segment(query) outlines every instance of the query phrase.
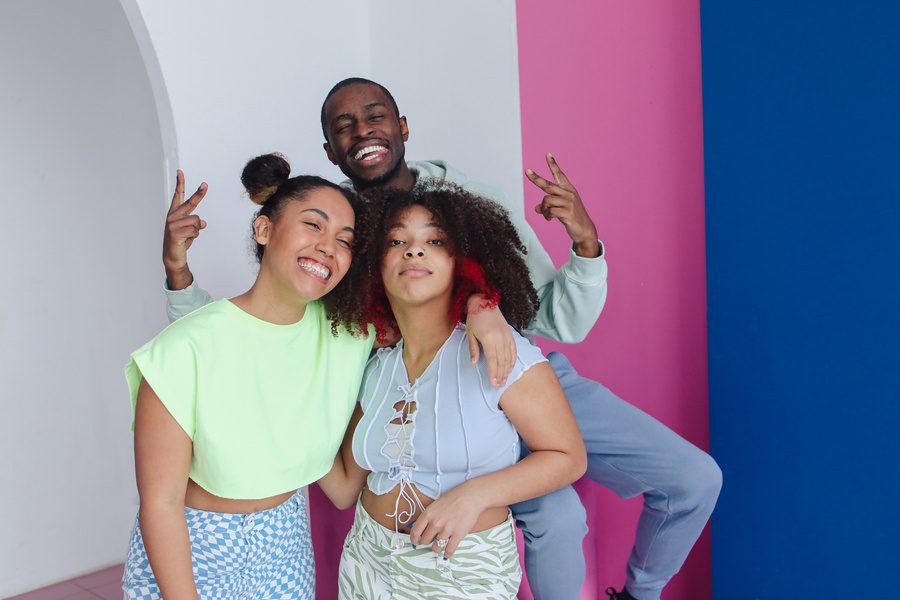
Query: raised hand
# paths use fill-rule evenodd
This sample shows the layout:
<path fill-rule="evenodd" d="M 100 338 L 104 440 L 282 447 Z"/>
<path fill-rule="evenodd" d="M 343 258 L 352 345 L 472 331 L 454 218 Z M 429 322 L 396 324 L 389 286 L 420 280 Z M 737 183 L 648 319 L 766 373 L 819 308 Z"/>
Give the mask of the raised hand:
<path fill-rule="evenodd" d="M 599 256 L 600 250 L 596 227 L 588 213 L 576 189 L 561 170 L 551 154 L 547 152 L 546 159 L 554 181 L 552 182 L 538 175 L 531 169 L 526 169 L 526 175 L 531 182 L 546 193 L 542 202 L 535 207 L 535 211 L 543 215 L 548 222 L 555 217 L 564 225 L 568 234 L 573 241 L 573 248 L 576 254 L 583 257 L 592 258 Z"/>
<path fill-rule="evenodd" d="M 208 188 L 206 183 L 202 183 L 197 190 L 188 200 L 184 202 L 184 173 L 178 169 L 177 174 L 176 189 L 167 215 L 163 246 L 163 261 L 166 272 L 169 290 L 184 289 L 194 281 L 187 262 L 187 251 L 203 229 L 207 224 L 196 215 L 192 214 L 206 194 Z"/>

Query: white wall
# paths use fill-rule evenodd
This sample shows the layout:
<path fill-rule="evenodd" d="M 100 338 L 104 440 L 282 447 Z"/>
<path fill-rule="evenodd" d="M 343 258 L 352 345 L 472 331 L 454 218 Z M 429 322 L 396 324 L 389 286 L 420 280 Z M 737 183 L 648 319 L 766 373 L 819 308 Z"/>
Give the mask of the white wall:
<path fill-rule="evenodd" d="M 319 118 L 322 101 L 333 84 L 346 77 L 361 76 L 377 80 L 390 89 L 411 126 L 407 158 L 444 158 L 474 178 L 490 181 L 521 198 L 521 158 L 514 0 L 487 3 L 469 0 L 449 4 L 408 0 L 341 0 L 320 3 L 283 1 L 226 5 L 211 1 L 137 0 L 155 49 L 170 98 L 177 132 L 179 167 L 186 172 L 188 191 L 206 180 L 211 189 L 198 210 L 209 225 L 191 251 L 190 262 L 198 281 L 216 298 L 240 293 L 251 285 L 256 269 L 246 248 L 253 206 L 242 194 L 239 175 L 246 160 L 274 149 L 288 156 L 295 173 L 313 172 L 339 182 L 345 177 L 326 159 Z"/>
<path fill-rule="evenodd" d="M 129 352 L 164 325 L 160 293 L 159 236 L 163 205 L 162 148 L 151 90 L 126 19 L 118 2 L 91 0 L 72 3 L 43 0 L 6 0 L 0 6 L 0 175 L 4 230 L 0 238 L 0 374 L 2 405 L 0 421 L 0 598 L 121 561 L 135 512 L 129 405 L 122 370 Z"/>
<path fill-rule="evenodd" d="M 204 180 L 209 184 L 209 192 L 198 211 L 209 224 L 192 250 L 190 261 L 199 282 L 217 298 L 244 292 L 254 280 L 255 266 L 246 247 L 254 205 L 242 193 L 239 174 L 247 160 L 264 152 L 281 151 L 289 158 L 295 173 L 312 172 L 335 178 L 335 172 L 321 147 L 322 134 L 317 120 L 322 98 L 333 83 L 333 72 L 359 73 L 369 69 L 367 1 L 324 3 L 270 2 L 225 4 L 212 1 L 137 0 L 157 55 L 174 117 L 178 147 L 178 165 L 186 174 L 187 188 L 192 191 Z M 338 22 L 345 30 L 364 33 L 355 43 L 336 43 L 326 32 Z"/>
<path fill-rule="evenodd" d="M 409 0 L 381 0 L 371 16 L 372 38 L 398 38 L 387 43 L 373 43 L 371 78 L 388 86 L 408 120 L 411 133 L 406 156 L 415 159 L 444 159 L 474 180 L 488 182 L 499 187 L 521 202 L 523 187 L 515 1 L 414 2 Z"/>
<path fill-rule="evenodd" d="M 3 414 L 0 420 L 0 533 L 0 598 L 121 562 L 135 509 L 129 409 L 122 370 L 129 353 L 164 326 L 160 244 L 164 216 L 176 168 L 186 171 L 189 190 L 206 180 L 211 188 L 199 211 L 209 225 L 191 251 L 191 266 L 199 282 L 216 297 L 241 293 L 251 284 L 255 272 L 246 247 L 253 205 L 242 194 L 238 176 L 247 158 L 276 149 L 288 155 L 295 172 L 315 172 L 337 181 L 343 177 L 323 152 L 318 110 L 329 88 L 341 78 L 359 75 L 377 80 L 390 88 L 411 125 L 408 158 L 445 158 L 472 177 L 492 182 L 521 198 L 521 161 L 514 1 L 437 3 L 414 0 L 224 3 L 207 0 L 83 0 L 76 4 L 47 0 L 4 0 L 0 5 L 0 169 L 6 233 L 0 239 L 4 286 L 0 292 L 0 374 Z"/>

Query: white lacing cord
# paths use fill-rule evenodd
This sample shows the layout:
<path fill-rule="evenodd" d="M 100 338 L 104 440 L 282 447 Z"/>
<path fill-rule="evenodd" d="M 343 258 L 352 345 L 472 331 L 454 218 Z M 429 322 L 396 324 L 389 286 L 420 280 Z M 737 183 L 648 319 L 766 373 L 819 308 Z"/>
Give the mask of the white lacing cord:
<path fill-rule="evenodd" d="M 407 524 L 417 512 L 424 511 L 425 508 L 417 494 L 414 487 L 411 486 L 408 478 L 404 476 L 399 480 L 400 490 L 395 505 L 395 512 L 385 515 L 389 518 L 393 518 L 395 525 L 391 545 L 394 549 L 400 547 L 399 534 L 399 529 L 400 523 Z M 409 510 L 400 511 L 400 503 L 403 499 L 409 507 Z"/>

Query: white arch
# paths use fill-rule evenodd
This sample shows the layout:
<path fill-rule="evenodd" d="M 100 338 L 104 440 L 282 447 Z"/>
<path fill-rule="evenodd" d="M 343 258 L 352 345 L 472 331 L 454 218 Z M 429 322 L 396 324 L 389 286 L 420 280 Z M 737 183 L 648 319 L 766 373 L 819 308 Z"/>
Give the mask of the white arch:
<path fill-rule="evenodd" d="M 159 284 L 159 235 L 165 194 L 162 141 L 154 99 L 135 39 L 120 3 L 107 0 L 62 3 L 49 0 L 10 0 L 0 4 L 0 180 L 3 184 L 4 231 L 0 238 L 3 284 L 0 288 L 0 374 L 3 415 L 0 419 L 2 507 L 0 521 L 0 598 L 121 562 L 129 528 L 135 513 L 129 405 L 121 371 L 129 353 L 164 325 Z"/>
<path fill-rule="evenodd" d="M 178 149 L 175 122 L 169 97 L 161 67 L 149 33 L 139 7 L 137 0 L 119 0 L 129 24 L 141 56 L 152 91 L 156 109 L 163 150 L 166 197 L 170 197 L 174 191 L 175 172 L 178 164 Z"/>

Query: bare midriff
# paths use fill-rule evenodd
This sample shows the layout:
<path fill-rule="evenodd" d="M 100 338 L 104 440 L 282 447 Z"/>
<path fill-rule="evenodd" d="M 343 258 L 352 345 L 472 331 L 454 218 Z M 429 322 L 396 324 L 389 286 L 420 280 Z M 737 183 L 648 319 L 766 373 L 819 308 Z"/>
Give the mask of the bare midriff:
<path fill-rule="evenodd" d="M 191 508 L 211 512 L 234 514 L 246 514 L 258 512 L 270 509 L 282 504 L 295 494 L 296 490 L 267 498 L 244 500 L 223 498 L 212 494 L 201 487 L 191 479 L 189 479 L 185 495 L 185 505 Z"/>
<path fill-rule="evenodd" d="M 392 515 L 397 511 L 397 504 L 400 493 L 400 485 L 398 485 L 383 495 L 377 495 L 366 486 L 363 490 L 361 501 L 363 507 L 369 515 L 378 523 L 391 530 L 395 530 L 401 533 L 410 533 L 410 527 L 405 523 L 398 523 Z M 488 508 L 481 513 L 469 533 L 483 531 L 502 523 L 508 518 L 508 506 Z M 409 506 L 408 502 L 400 498 L 400 512 L 408 511 L 413 514 L 406 523 L 415 522 L 423 511 L 415 506 Z M 426 509 L 434 500 L 419 491 L 415 485 L 410 483 L 406 486 L 414 491 Z"/>

